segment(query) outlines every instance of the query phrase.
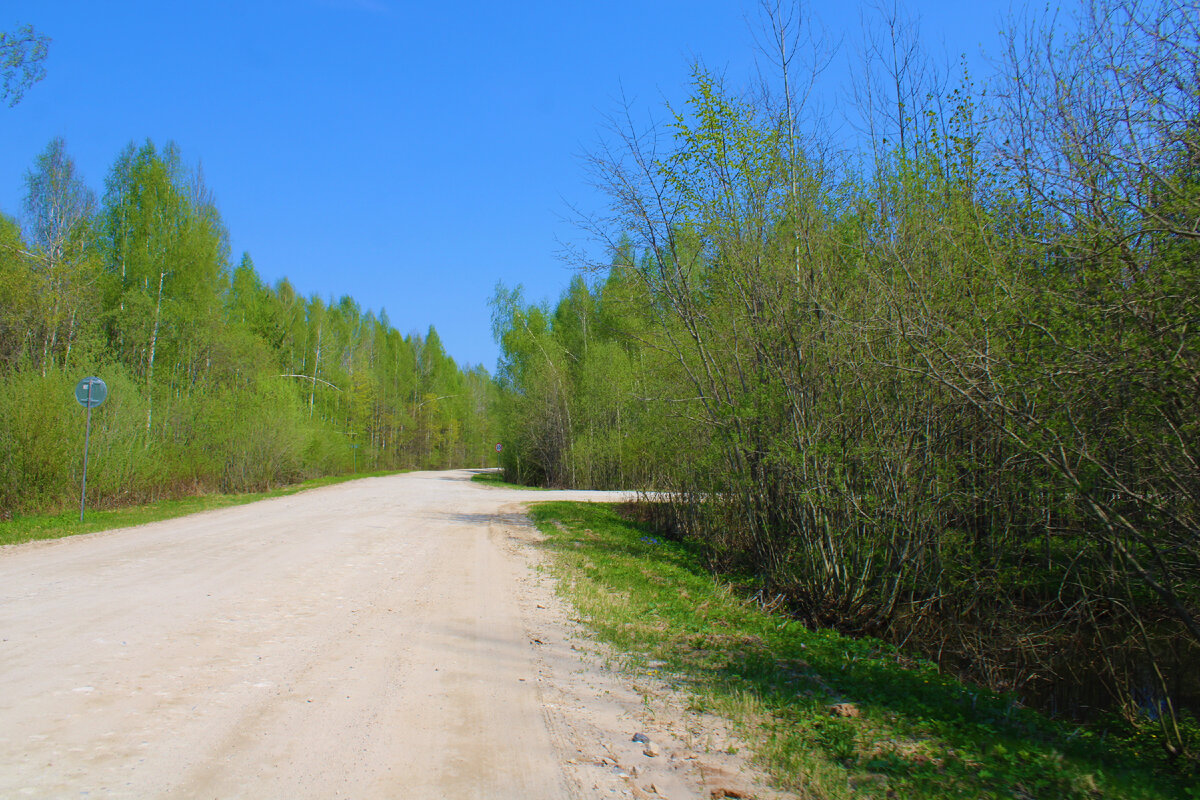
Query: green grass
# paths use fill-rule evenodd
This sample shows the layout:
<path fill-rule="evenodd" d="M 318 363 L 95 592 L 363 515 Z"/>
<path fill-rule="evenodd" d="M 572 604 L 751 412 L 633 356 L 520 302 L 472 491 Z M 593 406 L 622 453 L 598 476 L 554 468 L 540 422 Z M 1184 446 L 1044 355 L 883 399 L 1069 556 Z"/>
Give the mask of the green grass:
<path fill-rule="evenodd" d="M 1200 798 L 1200 777 L 1180 774 L 1166 763 L 1149 730 L 1119 737 L 1053 720 L 1018 705 L 1011 699 L 959 682 L 877 640 L 851 638 L 830 630 L 811 630 L 791 620 L 767 614 L 709 576 L 696 552 L 619 517 L 610 505 L 545 502 L 530 512 L 547 536 L 562 590 L 601 638 L 626 653 L 635 668 L 651 660 L 665 662 L 661 677 L 689 690 L 697 708 L 732 718 L 752 743 L 758 760 L 780 787 L 806 798 L 892 797 L 905 798 Z M 860 714 L 853 718 L 832 716 L 831 705 L 851 702 Z"/>
<path fill-rule="evenodd" d="M 239 505 L 269 498 L 295 494 L 303 491 L 361 478 L 397 474 L 391 471 L 378 472 L 318 478 L 264 492 L 241 494 L 210 494 L 158 501 L 147 504 L 107 510 L 86 510 L 84 522 L 80 523 L 78 509 L 63 513 L 21 516 L 0 523 L 0 546 L 37 540 L 52 539 L 137 525 L 174 518 L 204 511 Z"/>
<path fill-rule="evenodd" d="M 528 486 L 519 484 L 509 483 L 504 481 L 502 472 L 497 471 L 478 473 L 472 476 L 471 481 L 497 487 L 530 490 L 544 490 L 545 487 Z"/>

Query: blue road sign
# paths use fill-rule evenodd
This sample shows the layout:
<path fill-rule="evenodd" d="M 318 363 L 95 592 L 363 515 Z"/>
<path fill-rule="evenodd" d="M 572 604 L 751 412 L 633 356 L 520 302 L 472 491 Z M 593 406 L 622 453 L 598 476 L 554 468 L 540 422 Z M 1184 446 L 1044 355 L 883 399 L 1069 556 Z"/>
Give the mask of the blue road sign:
<path fill-rule="evenodd" d="M 96 377 L 86 377 L 81 379 L 75 388 L 75 396 L 78 402 L 85 407 L 92 408 L 100 406 L 105 400 L 107 396 L 107 387 L 103 380 Z"/>

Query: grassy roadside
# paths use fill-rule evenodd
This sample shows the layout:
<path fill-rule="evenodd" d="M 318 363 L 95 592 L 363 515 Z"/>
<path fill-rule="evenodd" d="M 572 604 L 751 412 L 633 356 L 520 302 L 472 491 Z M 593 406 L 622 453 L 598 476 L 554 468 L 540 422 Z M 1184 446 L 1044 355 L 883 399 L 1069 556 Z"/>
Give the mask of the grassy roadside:
<path fill-rule="evenodd" d="M 504 488 L 527 490 L 545 490 L 545 487 L 539 487 L 510 483 L 504 481 L 502 472 L 496 471 L 494 472 L 488 472 L 478 473 L 472 476 L 472 482 L 480 483 L 486 485 Z"/>
<path fill-rule="evenodd" d="M 176 499 L 162 500 L 147 504 L 108 510 L 87 510 L 84 522 L 80 523 L 78 508 L 66 513 L 22 516 L 0 523 L 0 546 L 38 540 L 51 539 L 149 523 L 205 511 L 244 504 L 264 499 L 289 495 L 312 489 L 362 478 L 396 474 L 391 471 L 376 472 L 318 478 L 264 492 L 243 494 L 208 494 Z"/>
<path fill-rule="evenodd" d="M 1200 798 L 1197 776 L 1180 776 L 1167 767 L 1150 733 L 1126 739 L 1074 727 L 1016 706 L 1010 699 L 944 677 L 931 664 L 916 663 L 879 641 L 849 638 L 832 631 L 812 631 L 792 621 L 768 615 L 713 580 L 694 553 L 618 516 L 609 505 L 545 502 L 530 512 L 548 540 L 563 590 L 600 637 L 625 652 L 636 663 L 652 659 L 667 663 L 662 676 L 689 689 L 698 707 L 731 717 L 754 747 L 759 761 L 780 786 L 805 798 L 895 797 L 900 798 Z"/>

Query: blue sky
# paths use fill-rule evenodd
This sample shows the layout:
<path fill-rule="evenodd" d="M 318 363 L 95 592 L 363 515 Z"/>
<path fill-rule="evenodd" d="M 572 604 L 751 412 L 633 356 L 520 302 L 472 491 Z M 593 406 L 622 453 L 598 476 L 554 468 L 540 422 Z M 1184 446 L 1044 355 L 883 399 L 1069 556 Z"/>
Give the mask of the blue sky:
<path fill-rule="evenodd" d="M 491 340 L 488 302 L 497 281 L 524 285 L 529 299 L 555 299 L 572 275 L 560 256 L 563 241 L 588 248 L 587 236 L 570 222 L 572 204 L 586 211 L 603 208 L 603 197 L 591 186 L 582 155 L 597 144 L 608 116 L 628 97 L 647 119 L 685 98 L 690 64 L 698 58 L 737 86 L 753 74 L 755 49 L 750 25 L 758 4 L 739 0 L 611 0 L 607 2 L 415 3 L 396 0 L 344 0 L 125 2 L 14 0 L 0 5 L 0 29 L 30 23 L 53 39 L 45 78 L 14 108 L 0 108 L 0 212 L 19 214 L 25 172 L 53 136 L 62 136 L 84 177 L 98 194 L 116 154 L 130 141 L 178 142 L 186 163 L 200 163 L 230 232 L 234 262 L 247 250 L 268 283 L 287 276 L 301 293 L 327 297 L 354 296 L 365 309 L 385 308 L 393 325 L 405 333 L 435 326 L 455 360 L 494 368 L 498 349 Z M 968 56 L 980 74 L 988 70 L 981 53 L 999 50 L 997 32 L 1007 1 L 910 3 L 932 53 Z M 849 62 L 857 57 L 865 4 L 849 1 L 809 3 L 810 12 L 842 46 L 822 83 L 835 125 L 836 104 L 849 93 Z"/>

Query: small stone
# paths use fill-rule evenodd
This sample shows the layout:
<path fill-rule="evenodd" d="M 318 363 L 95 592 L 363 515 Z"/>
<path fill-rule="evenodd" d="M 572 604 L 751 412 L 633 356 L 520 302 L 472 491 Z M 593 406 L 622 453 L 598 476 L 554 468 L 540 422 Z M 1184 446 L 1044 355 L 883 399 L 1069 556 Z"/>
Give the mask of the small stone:
<path fill-rule="evenodd" d="M 648 745 L 650 741 L 648 737 L 643 733 L 639 732 L 634 734 L 631 741 Z"/>
<path fill-rule="evenodd" d="M 649 746 L 643 750 L 643 755 L 650 757 L 656 757 L 660 754 Z"/>

